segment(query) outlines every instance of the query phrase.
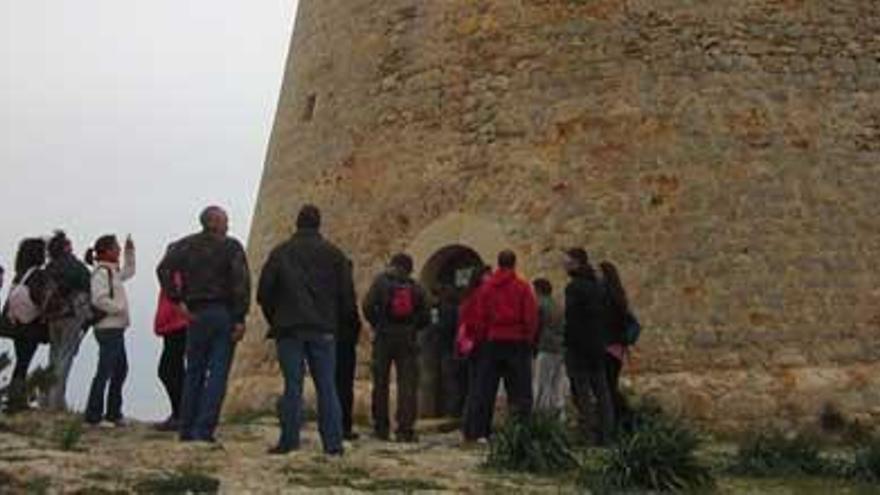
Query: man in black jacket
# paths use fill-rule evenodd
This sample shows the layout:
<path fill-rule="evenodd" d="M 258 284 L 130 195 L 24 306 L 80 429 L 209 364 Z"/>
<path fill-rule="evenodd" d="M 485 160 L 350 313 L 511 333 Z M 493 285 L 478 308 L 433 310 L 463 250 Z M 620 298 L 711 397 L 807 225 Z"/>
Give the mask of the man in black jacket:
<path fill-rule="evenodd" d="M 599 429 L 596 439 L 597 444 L 604 445 L 614 439 L 614 411 L 605 366 L 605 355 L 608 342 L 608 301 L 606 292 L 598 280 L 585 251 L 579 247 L 566 251 L 565 268 L 571 279 L 565 290 L 565 332 L 566 366 L 573 398 L 578 411 L 580 427 L 588 434 L 591 403 L 589 393 L 593 393 L 597 410 L 595 415 L 599 417 Z"/>
<path fill-rule="evenodd" d="M 245 320 L 250 304 L 250 275 L 244 249 L 239 241 L 228 236 L 228 217 L 224 210 L 216 206 L 205 208 L 200 216 L 202 231 L 175 242 L 158 266 L 157 273 L 161 287 L 172 301 L 180 305 L 182 312 L 190 316 L 191 325 L 187 334 L 186 353 L 186 372 L 180 412 L 180 437 L 182 441 L 201 441 L 212 442 L 226 391 L 227 381 L 236 343 L 244 337 Z M 185 283 L 181 285 L 176 283 L 175 273 L 180 274 Z"/>
<path fill-rule="evenodd" d="M 335 382 L 337 338 L 340 334 L 350 334 L 358 324 L 351 262 L 341 250 L 323 238 L 319 232 L 321 221 L 320 210 L 308 204 L 300 211 L 296 222 L 297 230 L 291 238 L 275 248 L 269 256 L 260 278 L 257 300 L 270 326 L 269 337 L 276 340 L 278 359 L 285 379 L 285 390 L 280 402 L 281 432 L 279 442 L 269 453 L 283 454 L 299 448 L 302 404 L 302 385 L 304 369 L 307 361 L 318 396 L 318 423 L 325 453 L 332 455 L 343 455 L 342 413 Z"/>
<path fill-rule="evenodd" d="M 386 441 L 389 437 L 390 424 L 388 408 L 389 396 L 389 380 L 391 365 L 395 366 L 398 385 L 396 440 L 404 442 L 417 441 L 414 427 L 417 415 L 418 396 L 417 391 L 419 379 L 417 334 L 429 324 L 429 314 L 425 292 L 412 278 L 413 262 L 412 257 L 401 253 L 393 256 L 387 271 L 379 275 L 372 284 L 363 304 L 365 316 L 374 329 L 373 352 L 373 380 L 372 411 L 375 438 Z"/>

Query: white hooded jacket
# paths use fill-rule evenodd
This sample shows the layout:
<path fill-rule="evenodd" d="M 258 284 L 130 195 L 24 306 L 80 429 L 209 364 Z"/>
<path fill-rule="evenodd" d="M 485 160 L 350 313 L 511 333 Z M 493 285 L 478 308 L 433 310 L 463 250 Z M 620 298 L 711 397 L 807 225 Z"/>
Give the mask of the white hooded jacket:
<path fill-rule="evenodd" d="M 134 249 L 125 249 L 122 269 L 115 263 L 99 261 L 92 274 L 91 281 L 91 297 L 93 306 L 108 315 L 95 324 L 95 329 L 125 329 L 130 325 L 129 304 L 125 290 L 124 283 L 133 277 L 135 273 L 135 254 Z M 110 287 L 112 279 L 112 298 Z"/>

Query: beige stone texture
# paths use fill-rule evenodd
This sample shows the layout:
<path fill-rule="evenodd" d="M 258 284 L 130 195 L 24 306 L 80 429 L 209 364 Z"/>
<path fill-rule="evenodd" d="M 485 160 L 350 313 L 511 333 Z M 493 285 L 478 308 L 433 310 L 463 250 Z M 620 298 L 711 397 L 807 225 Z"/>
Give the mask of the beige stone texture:
<path fill-rule="evenodd" d="M 301 0 L 249 245 L 256 276 L 270 248 L 289 234 L 292 214 L 306 201 L 323 208 L 327 235 L 353 256 L 360 292 L 395 250 L 411 249 L 420 263 L 447 244 L 468 243 L 490 261 L 496 248 L 507 245 L 519 253 L 525 275 L 545 275 L 562 285 L 558 250 L 575 245 L 586 246 L 595 260 L 615 260 L 645 328 L 637 359 L 627 371 L 638 391 L 655 395 L 708 425 L 738 429 L 771 416 L 795 423 L 811 422 L 824 402 L 833 401 L 847 413 L 875 418 L 880 399 L 875 378 L 880 364 L 880 116 L 880 7 L 873 1 L 677 0 L 443 0 Z M 281 389 L 271 347 L 263 342 L 264 323 L 254 311 L 249 336 L 238 353 L 229 402 L 231 410 L 265 405 Z"/>

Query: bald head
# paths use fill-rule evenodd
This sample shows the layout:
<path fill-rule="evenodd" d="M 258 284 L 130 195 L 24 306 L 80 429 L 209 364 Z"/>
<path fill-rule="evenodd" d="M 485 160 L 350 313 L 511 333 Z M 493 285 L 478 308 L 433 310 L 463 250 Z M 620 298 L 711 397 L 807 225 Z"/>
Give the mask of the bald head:
<path fill-rule="evenodd" d="M 204 231 L 220 235 L 226 235 L 228 228 L 228 218 L 226 213 L 220 206 L 209 206 L 203 210 L 199 217 L 201 225 Z"/>

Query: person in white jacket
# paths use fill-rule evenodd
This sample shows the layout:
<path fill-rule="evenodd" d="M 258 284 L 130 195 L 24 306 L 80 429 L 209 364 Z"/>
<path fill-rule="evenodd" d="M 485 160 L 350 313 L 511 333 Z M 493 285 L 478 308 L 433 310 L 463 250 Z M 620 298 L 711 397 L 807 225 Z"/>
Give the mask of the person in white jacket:
<path fill-rule="evenodd" d="M 129 306 L 124 283 L 135 275 L 135 247 L 130 237 L 126 238 L 123 264 L 120 269 L 119 259 L 122 250 L 114 235 L 100 237 L 86 255 L 86 262 L 94 267 L 91 278 L 91 304 L 97 314 L 97 320 L 94 326 L 94 334 L 99 346 L 99 357 L 97 370 L 91 384 L 85 415 L 86 424 L 95 425 L 121 426 L 123 422 L 122 407 L 122 390 L 128 371 L 124 334 L 130 323 Z"/>

